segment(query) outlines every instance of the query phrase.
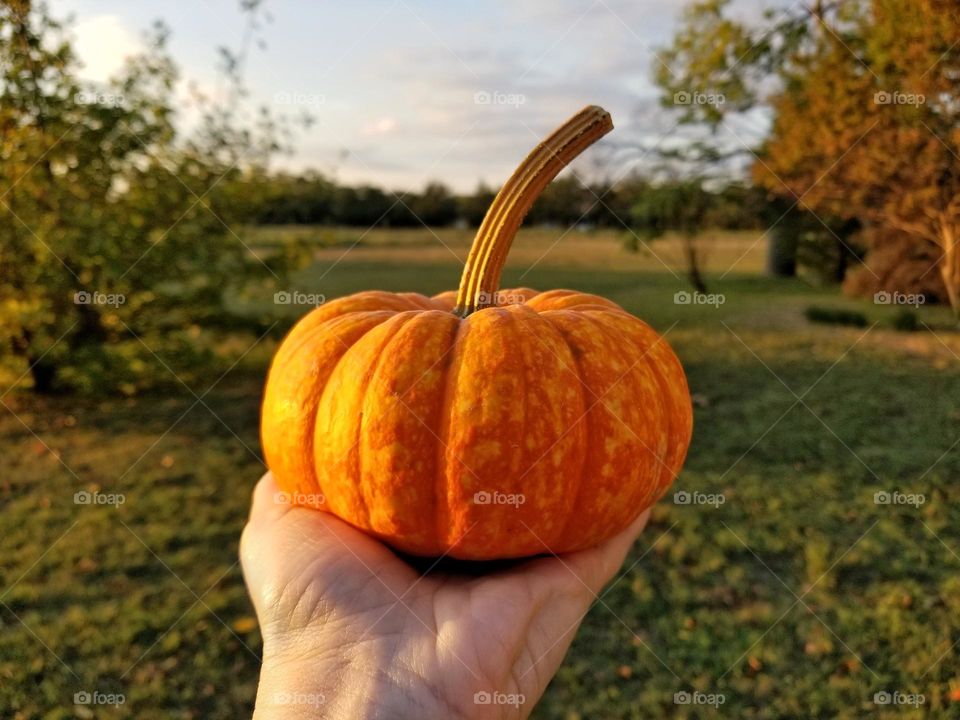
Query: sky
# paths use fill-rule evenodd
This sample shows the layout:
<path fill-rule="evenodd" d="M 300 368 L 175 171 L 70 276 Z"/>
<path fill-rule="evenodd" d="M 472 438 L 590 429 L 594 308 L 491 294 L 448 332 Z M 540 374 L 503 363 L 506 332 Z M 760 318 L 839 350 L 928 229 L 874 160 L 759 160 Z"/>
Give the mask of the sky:
<path fill-rule="evenodd" d="M 585 104 L 599 104 L 611 112 L 616 128 L 609 142 L 636 143 L 648 147 L 676 133 L 675 116 L 659 107 L 651 69 L 659 61 L 656 49 L 669 43 L 684 3 L 678 0 L 514 0 L 479 2 L 431 0 L 356 0 L 352 2 L 266 0 L 267 19 L 257 33 L 264 47 L 252 47 L 245 73 L 252 100 L 282 115 L 311 114 L 315 124 L 293 136 L 293 152 L 276 163 L 289 170 L 313 169 L 347 183 L 367 182 L 390 188 L 417 189 L 436 179 L 459 191 L 471 191 L 482 181 L 495 189 L 542 137 Z M 241 47 L 245 25 L 236 0 L 178 0 L 161 4 L 118 0 L 53 0 L 50 7 L 57 17 L 73 16 L 72 32 L 86 79 L 103 82 L 143 45 L 142 33 L 159 17 L 173 30 L 169 47 L 184 76 L 182 93 L 190 82 L 215 98 L 223 96 L 224 87 L 216 72 L 218 46 Z M 735 0 L 735 13 L 754 18 L 766 4 L 761 0 Z M 606 175 L 630 171 L 623 162 Z M 590 158 L 580 161 L 584 172 L 591 171 Z"/>

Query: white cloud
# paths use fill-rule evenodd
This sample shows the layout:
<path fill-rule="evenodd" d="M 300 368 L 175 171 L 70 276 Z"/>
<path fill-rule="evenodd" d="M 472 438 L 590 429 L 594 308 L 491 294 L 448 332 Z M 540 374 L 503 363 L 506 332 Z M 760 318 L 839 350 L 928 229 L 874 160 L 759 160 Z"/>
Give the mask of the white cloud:
<path fill-rule="evenodd" d="M 423 0 L 371 0 L 362 6 L 300 3 L 296 0 L 269 0 L 275 21 L 264 26 L 265 50 L 254 49 L 246 71 L 254 102 L 270 105 L 278 114 L 309 112 L 318 122 L 294 137 L 296 152 L 277 161 L 279 166 L 299 169 L 314 166 L 350 182 L 367 181 L 394 187 L 418 187 L 437 177 L 457 189 L 472 190 L 480 177 L 497 186 L 542 136 L 586 103 L 599 103 L 612 113 L 617 130 L 580 163 L 589 164 L 621 147 L 646 150 L 660 136 L 682 136 L 684 129 L 673 128 L 677 117 L 660 107 L 651 71 L 657 61 L 652 51 L 669 43 L 686 0 L 595 0 L 589 4 L 565 0 L 513 0 L 509 3 L 478 4 L 469 12 L 449 12 Z M 81 20 L 76 26 L 77 50 L 87 67 L 83 77 L 100 81 L 121 67 L 124 57 L 141 49 L 135 29 L 146 27 L 153 13 L 161 13 L 173 28 L 171 51 L 183 70 L 177 96 L 183 96 L 187 78 L 201 85 L 214 102 L 223 101 L 223 90 L 212 71 L 217 44 L 236 45 L 236 34 L 198 23 L 193 13 L 158 9 L 122 0 L 101 0 L 95 13 L 84 0 L 56 0 L 70 5 Z M 762 6 L 781 7 L 790 0 L 733 0 L 731 12 L 756 19 Z M 303 108 L 275 102 L 278 93 L 322 99 Z M 178 117 L 183 126 L 192 127 L 196 114 L 185 101 Z M 207 0 L 202 5 L 215 4 L 227 20 L 235 16 L 228 0 Z M 522 97 L 522 102 L 478 102 L 477 96 Z"/>
<path fill-rule="evenodd" d="M 391 117 L 383 117 L 363 126 L 360 131 L 361 135 L 368 136 L 381 136 L 390 134 L 396 129 L 397 123 L 395 119 Z"/>
<path fill-rule="evenodd" d="M 143 45 L 137 36 L 129 31 L 117 15 L 99 15 L 78 22 L 74 28 L 75 41 L 74 48 L 83 66 L 80 76 L 84 79 L 96 82 L 104 82 L 121 69 L 126 58 L 143 50 Z"/>

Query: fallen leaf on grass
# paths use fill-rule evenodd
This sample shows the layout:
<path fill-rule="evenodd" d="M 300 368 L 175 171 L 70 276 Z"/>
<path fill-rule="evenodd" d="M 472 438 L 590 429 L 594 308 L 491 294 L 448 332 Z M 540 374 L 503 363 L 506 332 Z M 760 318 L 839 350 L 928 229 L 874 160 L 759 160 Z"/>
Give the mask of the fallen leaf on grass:
<path fill-rule="evenodd" d="M 240 618 L 239 618 L 232 623 L 233 630 L 238 633 L 247 633 L 251 632 L 257 628 L 257 622 L 255 618 L 251 616 L 245 616 Z"/>

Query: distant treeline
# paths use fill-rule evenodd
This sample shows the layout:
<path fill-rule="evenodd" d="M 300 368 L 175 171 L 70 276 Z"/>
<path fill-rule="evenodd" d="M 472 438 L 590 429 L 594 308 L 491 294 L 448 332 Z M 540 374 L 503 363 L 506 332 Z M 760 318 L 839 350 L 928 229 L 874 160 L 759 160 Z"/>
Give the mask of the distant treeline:
<path fill-rule="evenodd" d="M 344 226 L 418 227 L 422 224 L 435 227 L 457 225 L 479 226 L 496 192 L 481 184 L 473 194 L 455 194 L 441 183 L 431 182 L 421 191 L 390 191 L 371 185 L 352 186 L 340 185 L 318 174 L 292 175 L 283 174 L 270 177 L 253 210 L 253 222 L 261 224 L 322 224 Z M 644 179 L 632 178 L 613 185 L 598 183 L 586 188 L 573 177 L 563 177 L 552 182 L 537 201 L 525 221 L 530 224 L 581 225 L 619 228 L 643 226 L 648 222 L 650 201 L 670 203 L 673 195 L 686 197 L 690 183 L 652 183 Z M 701 191 L 701 201 L 706 203 L 710 226 L 723 229 L 754 229 L 762 227 L 767 214 L 767 204 L 762 193 L 752 188 L 734 185 L 715 192 Z"/>

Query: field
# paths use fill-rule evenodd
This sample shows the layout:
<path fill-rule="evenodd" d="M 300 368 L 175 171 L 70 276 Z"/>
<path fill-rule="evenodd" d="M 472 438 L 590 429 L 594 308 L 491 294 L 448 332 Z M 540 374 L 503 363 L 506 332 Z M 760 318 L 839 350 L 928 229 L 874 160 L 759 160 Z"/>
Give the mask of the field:
<path fill-rule="evenodd" d="M 675 293 L 686 290 L 678 242 L 668 238 L 635 256 L 622 251 L 618 232 L 522 231 L 505 272 L 504 286 L 572 287 L 608 296 L 664 333 L 685 364 L 695 402 L 695 433 L 686 468 L 672 493 L 660 503 L 619 579 L 600 597 L 534 716 L 549 719 L 695 717 L 960 717 L 960 456 L 960 339 L 943 309 L 920 307 L 921 330 L 900 333 L 891 327 L 897 309 L 793 281 L 762 277 L 763 242 L 755 235 L 718 233 L 704 240 L 712 305 L 675 303 Z M 129 399 L 35 398 L 16 389 L 3 395 L 0 440 L 7 469 L 1 482 L 3 552 L 0 561 L 0 716 L 18 718 L 236 718 L 248 716 L 255 696 L 260 641 L 235 555 L 252 487 L 262 472 L 257 437 L 259 391 L 275 340 L 250 334 L 235 341 L 249 352 L 215 384 Z M 297 238 L 316 244 L 315 261 L 289 289 L 334 296 L 366 288 L 435 292 L 455 286 L 471 232 L 374 231 L 258 228 L 245 237 L 258 250 Z M 860 311 L 869 320 L 866 328 L 810 324 L 803 313 L 811 305 Z M 114 710 L 73 706 L 75 692 L 123 693 L 127 702 Z M 75 492 L 96 490 L 125 496 L 117 507 L 76 504 Z M 261 302 L 280 319 L 303 310 Z"/>

